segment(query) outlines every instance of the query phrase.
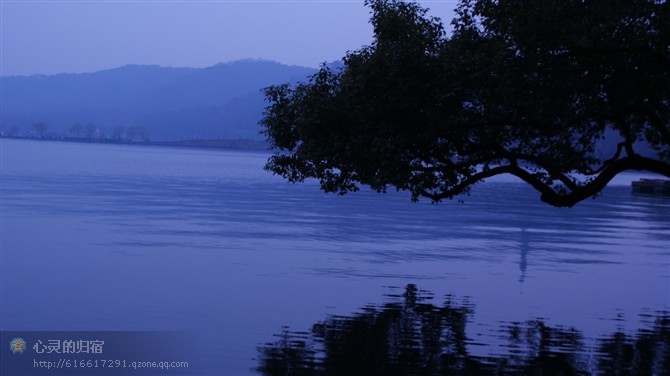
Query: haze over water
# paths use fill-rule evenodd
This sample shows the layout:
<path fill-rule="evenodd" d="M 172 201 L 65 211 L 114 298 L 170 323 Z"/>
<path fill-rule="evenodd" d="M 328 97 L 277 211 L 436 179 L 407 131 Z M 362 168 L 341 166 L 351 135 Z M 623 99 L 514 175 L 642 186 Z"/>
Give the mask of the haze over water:
<path fill-rule="evenodd" d="M 437 306 L 448 293 L 474 307 L 466 333 L 470 353 L 480 355 L 508 352 L 495 333 L 501 322 L 521 322 L 540 318 L 548 324 L 576 328 L 592 339 L 621 330 L 632 333 L 644 326 L 639 314 L 655 315 L 670 310 L 670 201 L 662 197 L 631 194 L 629 183 L 640 175 L 625 175 L 606 188 L 602 196 L 568 209 L 555 209 L 539 202 L 537 193 L 517 181 L 502 179 L 478 185 L 464 203 L 411 203 L 406 193 L 375 194 L 364 190 L 344 197 L 323 194 L 314 182 L 292 185 L 262 170 L 267 154 L 260 153 L 2 139 L 0 143 L 0 182 L 1 330 L 179 330 L 202 334 L 207 345 L 203 352 L 223 374 L 245 374 L 258 365 L 258 347 L 268 342 L 286 326 L 301 332 L 332 315 L 350 315 L 365 306 L 389 301 L 385 295 L 411 283 L 434 294 Z"/>

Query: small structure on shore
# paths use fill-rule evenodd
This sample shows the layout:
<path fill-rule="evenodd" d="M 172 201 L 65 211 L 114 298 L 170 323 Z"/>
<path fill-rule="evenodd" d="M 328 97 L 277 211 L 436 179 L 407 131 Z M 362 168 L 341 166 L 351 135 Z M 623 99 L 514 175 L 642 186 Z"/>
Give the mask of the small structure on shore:
<path fill-rule="evenodd" d="M 670 195 L 670 179 L 640 179 L 637 181 L 632 181 L 632 189 L 634 193 L 644 193 L 655 194 Z"/>

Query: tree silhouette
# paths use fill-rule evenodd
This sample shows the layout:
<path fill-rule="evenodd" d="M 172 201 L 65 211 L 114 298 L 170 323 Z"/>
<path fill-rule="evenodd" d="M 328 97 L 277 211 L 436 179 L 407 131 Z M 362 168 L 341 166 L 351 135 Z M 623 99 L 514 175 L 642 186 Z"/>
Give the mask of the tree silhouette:
<path fill-rule="evenodd" d="M 117 142 L 122 140 L 123 138 L 124 133 L 125 129 L 122 127 L 114 127 L 112 131 L 112 136 L 111 136 L 113 140 L 117 141 Z"/>
<path fill-rule="evenodd" d="M 69 134 L 71 137 L 78 138 L 82 138 L 83 136 L 83 132 L 84 128 L 80 123 L 76 123 L 69 127 Z"/>
<path fill-rule="evenodd" d="M 15 125 L 13 126 L 11 126 L 9 130 L 8 135 L 12 137 L 17 137 L 21 135 L 21 128 Z"/>
<path fill-rule="evenodd" d="M 86 138 L 90 140 L 91 139 L 96 138 L 97 134 L 99 131 L 97 127 L 92 124 L 88 124 L 83 127 L 83 131 Z"/>
<path fill-rule="evenodd" d="M 538 190 L 541 200 L 554 206 L 570 206 L 598 194 L 613 177 L 626 170 L 644 170 L 670 176 L 670 4 L 662 0 L 549 0 L 540 2 L 529 0 L 460 0 L 451 36 L 447 36 L 441 20 L 429 17 L 425 9 L 414 3 L 389 0 L 368 0 L 375 39 L 371 45 L 346 54 L 341 70 L 324 66 L 304 84 L 274 86 L 264 89 L 269 104 L 260 123 L 275 152 L 265 168 L 294 182 L 316 177 L 324 191 L 342 194 L 366 185 L 382 193 L 390 187 L 411 192 L 412 200 L 424 196 L 436 202 L 467 193 L 473 185 L 499 174 L 512 174 Z M 639 153 L 641 142 L 653 151 L 652 156 Z"/>
<path fill-rule="evenodd" d="M 132 141 L 141 141 L 145 142 L 148 141 L 149 130 L 144 127 L 138 126 L 134 126 L 127 128 L 126 132 L 129 140 Z"/>
<path fill-rule="evenodd" d="M 48 129 L 48 125 L 46 123 L 40 122 L 32 125 L 32 129 L 37 138 L 42 138 L 45 136 Z"/>

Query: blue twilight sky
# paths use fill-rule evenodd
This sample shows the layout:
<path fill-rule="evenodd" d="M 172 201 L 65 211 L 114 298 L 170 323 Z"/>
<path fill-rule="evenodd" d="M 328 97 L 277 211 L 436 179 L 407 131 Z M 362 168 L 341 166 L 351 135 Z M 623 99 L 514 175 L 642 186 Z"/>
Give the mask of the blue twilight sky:
<path fill-rule="evenodd" d="M 194 0 L 190 1 L 60 0 L 0 0 L 0 75 L 55 74 L 65 72 L 88 72 L 131 64 L 156 64 L 164 66 L 206 67 L 217 63 L 247 58 L 260 58 L 278 61 L 282 63 L 316 67 L 320 62 L 338 60 L 349 50 L 354 50 L 371 42 L 372 30 L 368 23 L 369 9 L 360 1 L 333 0 L 215 1 Z M 419 1 L 431 10 L 430 14 L 441 18 L 446 26 L 451 21 L 456 1 L 452 0 Z"/>

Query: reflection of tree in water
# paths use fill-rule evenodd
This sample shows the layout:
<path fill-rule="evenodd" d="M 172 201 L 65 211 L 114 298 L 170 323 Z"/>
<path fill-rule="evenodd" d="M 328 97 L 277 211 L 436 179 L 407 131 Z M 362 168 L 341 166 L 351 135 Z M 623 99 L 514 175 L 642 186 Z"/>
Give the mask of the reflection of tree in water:
<path fill-rule="evenodd" d="M 667 312 L 660 314 L 650 326 L 633 336 L 618 332 L 599 340 L 594 351 L 590 354 L 585 347 L 581 332 L 573 328 L 551 327 L 538 320 L 503 325 L 500 331 L 504 343 L 498 346 L 509 354 L 481 357 L 468 354 L 468 345 L 476 345 L 466 337 L 465 328 L 473 307 L 467 303 L 459 304 L 448 298 L 441 308 L 427 302 L 427 296 L 421 294 L 414 285 L 408 285 L 398 301 L 378 307 L 367 307 L 351 317 L 333 316 L 312 326 L 311 332 L 290 332 L 286 327 L 276 341 L 259 348 L 260 356 L 258 371 L 267 375 L 461 375 L 494 374 L 567 375 L 653 375 L 670 374 L 670 318 Z"/>
<path fill-rule="evenodd" d="M 640 330 L 634 338 L 620 331 L 612 334 L 601 340 L 599 344 L 598 353 L 606 355 L 598 357 L 597 369 L 604 374 L 611 375 L 670 375 L 670 316 L 666 313 L 655 318 L 652 327 Z"/>

